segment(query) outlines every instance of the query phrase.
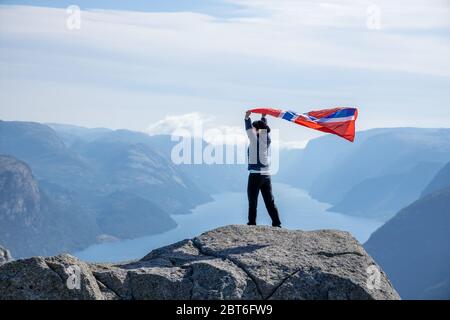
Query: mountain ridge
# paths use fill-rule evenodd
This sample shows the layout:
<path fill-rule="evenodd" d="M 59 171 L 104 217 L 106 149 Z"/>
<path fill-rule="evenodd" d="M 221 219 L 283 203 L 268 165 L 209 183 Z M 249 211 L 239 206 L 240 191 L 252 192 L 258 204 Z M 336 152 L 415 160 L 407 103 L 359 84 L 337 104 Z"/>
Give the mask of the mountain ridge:
<path fill-rule="evenodd" d="M 450 232 L 450 187 L 445 187 L 431 192 L 425 192 L 428 188 L 424 190 L 423 196 L 401 210 L 385 224 L 373 233 L 364 246 L 369 253 L 376 259 L 389 275 L 394 285 L 404 299 L 450 299 L 450 248 L 449 236 Z M 441 186 L 450 185 L 450 177 L 447 173 L 448 163 L 436 176 L 433 181 L 439 181 Z"/>

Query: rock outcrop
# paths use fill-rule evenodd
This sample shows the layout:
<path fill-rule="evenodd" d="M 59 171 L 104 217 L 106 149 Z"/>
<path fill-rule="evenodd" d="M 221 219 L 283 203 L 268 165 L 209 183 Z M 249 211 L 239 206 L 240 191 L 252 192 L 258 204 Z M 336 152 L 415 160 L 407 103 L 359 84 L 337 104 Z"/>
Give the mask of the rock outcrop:
<path fill-rule="evenodd" d="M 8 250 L 0 245 L 0 265 L 4 264 L 4 263 L 12 261 L 12 257 L 9 251 L 10 250 Z"/>
<path fill-rule="evenodd" d="M 198 237 L 155 250 L 140 260 L 116 264 L 87 264 L 69 255 L 46 258 L 39 257 L 11 262 L 0 267 L 0 299 L 279 299 L 400 299 L 398 295 L 383 272 L 361 246 L 349 233 L 329 230 L 305 232 L 266 227 L 240 226 L 235 225 L 220 228 L 203 234 Z"/>

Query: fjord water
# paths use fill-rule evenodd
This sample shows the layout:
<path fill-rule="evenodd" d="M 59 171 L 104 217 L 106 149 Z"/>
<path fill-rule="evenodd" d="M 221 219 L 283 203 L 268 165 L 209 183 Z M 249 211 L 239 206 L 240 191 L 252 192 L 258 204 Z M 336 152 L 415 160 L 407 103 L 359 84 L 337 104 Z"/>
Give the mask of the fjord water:
<path fill-rule="evenodd" d="M 247 204 L 246 193 L 224 193 L 213 196 L 214 201 L 199 206 L 192 210 L 191 214 L 173 216 L 179 226 L 165 233 L 128 240 L 123 240 L 93 245 L 82 251 L 73 254 L 81 259 L 90 262 L 114 262 L 138 259 L 144 256 L 153 249 L 196 236 L 206 231 L 229 224 L 246 224 Z M 374 231 L 381 226 L 384 222 L 358 217 L 354 217 L 333 212 L 325 211 L 332 206 L 328 204 L 319 202 L 311 198 L 306 191 L 283 184 L 275 183 L 273 189 L 277 205 L 279 209 L 283 227 L 290 229 L 312 230 L 325 229 L 337 229 L 349 232 L 363 244 Z M 258 224 L 270 225 L 270 219 L 265 209 L 260 195 L 258 214 Z"/>

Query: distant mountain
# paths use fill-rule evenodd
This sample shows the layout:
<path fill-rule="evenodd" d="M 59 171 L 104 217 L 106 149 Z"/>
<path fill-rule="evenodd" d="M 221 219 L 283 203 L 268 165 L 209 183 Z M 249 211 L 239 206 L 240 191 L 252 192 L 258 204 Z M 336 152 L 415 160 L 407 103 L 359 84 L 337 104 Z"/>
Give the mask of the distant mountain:
<path fill-rule="evenodd" d="M 273 177 L 274 181 L 283 183 L 292 184 L 292 183 L 301 184 L 306 183 L 302 178 L 298 178 L 299 182 L 293 182 L 293 175 L 297 176 L 297 171 L 303 170 L 299 167 L 303 159 L 304 149 L 281 149 L 279 159 L 279 169 L 277 173 Z"/>
<path fill-rule="evenodd" d="M 310 142 L 291 169 L 291 178 L 286 181 L 292 185 L 306 189 L 315 199 L 335 205 L 334 211 L 338 209 L 343 213 L 366 215 L 382 219 L 386 219 L 402 205 L 414 200 L 420 195 L 420 191 L 429 183 L 434 173 L 450 159 L 450 129 L 387 128 L 358 132 L 356 142 L 352 144 L 330 135 L 315 139 Z"/>
<path fill-rule="evenodd" d="M 123 131 L 115 131 L 105 134 L 91 142 L 79 143 L 71 148 L 91 165 L 96 174 L 97 183 L 103 194 L 108 194 L 118 191 L 136 194 L 151 201 L 169 213 L 189 213 L 190 209 L 200 204 L 211 200 L 210 195 L 200 188 L 179 168 L 151 147 L 146 139 L 146 135 L 122 130 Z"/>
<path fill-rule="evenodd" d="M 290 160 L 284 163 L 280 169 L 290 173 L 290 175 L 285 175 L 285 182 L 297 187 L 310 191 L 312 187 L 323 174 L 325 172 L 332 172 L 338 162 L 348 154 L 355 150 L 355 146 L 362 144 L 369 138 L 384 131 L 384 129 L 374 129 L 366 131 L 358 132 L 355 143 L 351 143 L 333 135 L 325 135 L 319 138 L 314 139 L 308 142 L 307 146 L 300 152 L 293 150 L 289 156 Z"/>
<path fill-rule="evenodd" d="M 69 252 L 81 250 L 107 236 L 115 238 L 131 238 L 164 232 L 177 226 L 167 212 L 149 201 L 136 195 L 117 192 L 105 195 L 95 195 L 83 202 L 69 191 L 51 183 L 45 182 L 41 184 L 37 182 L 27 164 L 9 156 L 0 156 L 0 241 L 14 252 L 15 256 L 20 258 L 35 255 L 51 255 L 63 252 Z"/>
<path fill-rule="evenodd" d="M 445 188 L 426 195 L 401 211 L 372 235 L 365 245 L 366 249 L 383 268 L 389 276 L 395 287 L 404 299 L 450 299 L 450 188 Z M 445 176 L 445 169 L 435 179 L 450 182 L 449 176 Z"/>
<path fill-rule="evenodd" d="M 28 168 L 31 183 L 12 188 L 10 180 L 6 180 L 1 192 L 3 199 L 0 219 L 22 202 L 20 197 L 16 202 L 11 194 L 30 195 L 24 188 L 34 184 L 37 191 L 36 201 L 31 201 L 36 207 L 22 209 L 29 215 L 18 213 L 17 217 L 23 217 L 27 222 L 26 227 L 21 219 L 3 224 L 4 231 L 0 236 L 0 241 L 14 252 L 17 257 L 54 254 L 64 251 L 80 250 L 102 238 L 130 238 L 163 232 L 175 227 L 176 223 L 169 215 L 173 213 L 189 213 L 191 209 L 212 199 L 206 191 L 198 187 L 184 172 L 161 153 L 154 150 L 146 134 L 124 130 L 94 129 L 52 124 L 55 129 L 38 123 L 0 121 L 0 153 L 9 155 Z M 5 160 L 0 169 L 8 176 L 7 169 Z M 49 232 L 55 237 L 45 240 Z M 49 241 L 43 245 L 42 241 Z"/>
<path fill-rule="evenodd" d="M 380 177 L 385 175 L 402 173 L 412 170 L 419 162 L 436 162 L 444 164 L 450 159 L 450 129 L 427 129 L 402 128 L 398 129 L 387 129 L 371 136 L 361 143 L 356 143 L 354 147 L 336 159 L 332 167 L 321 174 L 311 187 L 311 195 L 316 198 L 334 204 L 341 200 L 352 187 L 368 178 Z M 426 181 L 424 186 L 430 182 Z"/>
<path fill-rule="evenodd" d="M 379 177 L 366 179 L 353 187 L 347 192 L 339 203 L 329 209 L 329 211 L 336 212 L 342 212 L 351 215 L 370 217 L 387 220 L 393 216 L 401 209 L 419 198 L 424 186 L 429 182 L 438 170 L 442 167 L 442 163 L 426 162 L 421 162 L 408 171 L 396 174 L 390 174 Z"/>
<path fill-rule="evenodd" d="M 230 164 L 216 164 L 212 165 L 204 163 L 200 164 L 194 164 L 194 156 L 192 152 L 191 157 L 191 164 L 181 164 L 177 166 L 184 174 L 192 179 L 203 190 L 211 194 L 226 192 L 233 192 L 245 190 L 245 187 L 247 179 L 247 168 L 246 164 L 238 164 L 234 163 Z M 154 136 L 148 136 L 149 142 L 155 149 L 160 151 L 163 155 L 169 159 L 171 159 L 171 154 L 173 149 L 176 144 L 180 143 L 180 141 L 172 141 L 171 136 L 165 135 L 158 135 Z M 201 146 L 203 151 L 209 144 L 203 140 L 196 138 L 192 138 L 190 144 L 193 149 L 195 145 Z"/>
<path fill-rule="evenodd" d="M 90 198 L 118 191 L 134 193 L 150 200 L 169 213 L 187 213 L 194 207 L 211 199 L 207 193 L 202 190 L 178 168 L 152 148 L 149 136 L 145 134 L 126 130 L 92 129 L 66 125 L 51 124 L 52 128 L 43 124 L 27 122 L 16 122 L 0 121 L 0 153 L 12 155 L 28 163 L 39 181 L 48 184 L 52 184 L 74 192 L 74 196 L 78 197 L 80 203 L 89 203 Z"/>
<path fill-rule="evenodd" d="M 80 156 L 68 149 L 63 141 L 54 130 L 47 126 L 38 123 L 30 122 L 8 121 L 0 121 L 0 154 L 7 154 L 15 157 L 25 162 L 32 167 L 33 172 L 38 180 L 46 180 L 50 182 L 62 185 L 70 186 L 74 190 L 94 183 L 93 173 L 88 163 L 84 161 Z"/>
<path fill-rule="evenodd" d="M 96 241 L 97 230 L 95 221 L 91 215 L 76 204 L 68 202 L 53 201 L 40 187 L 33 175 L 29 166 L 23 162 L 9 156 L 0 156 L 0 242 L 13 252 L 17 258 L 33 255 L 50 255 L 66 251 L 79 250 Z"/>
<path fill-rule="evenodd" d="M 99 128 L 95 129 L 85 128 L 76 126 L 57 124 L 49 124 L 69 147 L 76 152 L 83 148 L 86 143 L 91 143 L 96 140 L 106 142 L 138 143 L 151 147 L 155 152 L 171 161 L 171 154 L 174 147 L 180 141 L 173 141 L 170 135 L 156 135 L 150 136 L 144 133 L 127 130 L 112 130 Z M 191 180 L 204 192 L 211 194 L 225 192 L 236 192 L 244 190 L 247 182 L 247 164 L 242 164 L 238 165 L 234 164 L 209 165 L 204 163 L 203 164 L 181 164 L 175 166 L 187 177 Z M 278 173 L 274 176 L 274 180 L 280 182 L 289 183 L 292 179 L 292 168 L 298 166 L 303 149 L 282 149 L 280 157 L 280 168 Z M 190 142 L 192 147 L 196 144 L 200 145 L 203 151 L 208 144 L 203 140 L 196 138 L 192 138 Z M 329 145 L 334 145 L 334 139 Z M 303 176 L 299 181 L 304 182 Z M 190 157 L 193 163 L 193 156 Z M 316 158 L 313 162 L 317 162 Z"/>
<path fill-rule="evenodd" d="M 79 126 L 63 124 L 51 123 L 47 123 L 46 125 L 55 131 L 65 144 L 67 147 L 71 147 L 74 144 L 80 141 L 93 141 L 101 136 L 106 133 L 112 132 L 113 130 L 105 128 L 87 128 Z"/>
<path fill-rule="evenodd" d="M 170 135 L 157 135 L 151 136 L 142 132 L 138 132 L 127 130 L 92 129 L 74 126 L 57 124 L 49 124 L 66 143 L 76 152 L 84 148 L 86 143 L 92 143 L 97 140 L 106 143 L 142 144 L 150 148 L 169 162 L 172 162 L 171 157 L 172 149 L 180 141 L 173 141 Z M 204 193 L 211 194 L 232 191 L 241 191 L 246 182 L 247 176 L 246 165 L 227 164 L 219 165 L 209 165 L 204 163 L 202 164 L 185 164 L 175 165 L 174 167 L 195 183 L 196 187 Z M 204 141 L 196 138 L 192 138 L 191 143 L 192 148 L 196 144 L 200 145 L 203 151 L 208 144 Z"/>
<path fill-rule="evenodd" d="M 116 192 L 104 197 L 99 198 L 96 203 L 97 213 L 96 217 L 97 223 L 102 233 L 108 235 L 119 238 L 135 238 L 151 234 L 161 233 L 176 227 L 176 223 L 165 211 L 146 199 L 135 195 L 121 192 Z"/>
<path fill-rule="evenodd" d="M 448 162 L 436 175 L 427 187 L 423 191 L 422 196 L 433 193 L 435 191 L 442 190 L 440 189 L 450 188 L 450 162 Z"/>

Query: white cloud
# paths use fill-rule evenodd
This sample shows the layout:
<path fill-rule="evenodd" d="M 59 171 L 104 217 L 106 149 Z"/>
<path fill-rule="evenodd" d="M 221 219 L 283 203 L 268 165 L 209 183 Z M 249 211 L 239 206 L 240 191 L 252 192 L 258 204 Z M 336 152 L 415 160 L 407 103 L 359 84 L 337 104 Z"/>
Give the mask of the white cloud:
<path fill-rule="evenodd" d="M 183 114 L 179 115 L 169 115 L 165 117 L 165 118 L 154 123 L 149 126 L 146 131 L 150 135 L 179 135 L 183 136 L 182 132 L 183 133 L 187 131 L 191 136 L 196 136 L 196 134 L 201 134 L 198 136 L 202 137 L 202 133 L 203 129 L 211 123 L 214 118 L 211 116 L 195 112 L 192 113 Z"/>
<path fill-rule="evenodd" d="M 152 124 L 144 131 L 150 135 L 169 135 L 178 137 L 199 138 L 213 145 L 244 145 L 248 143 L 248 138 L 243 127 L 231 126 L 224 125 L 214 116 L 198 113 L 186 113 L 188 114 L 173 115 L 167 116 L 163 119 Z M 303 149 L 309 140 L 286 141 L 281 140 L 277 142 L 281 149 Z M 279 138 L 279 134 L 274 135 Z"/>
<path fill-rule="evenodd" d="M 211 144 L 223 145 L 224 144 L 230 145 L 243 144 L 247 143 L 247 137 L 243 128 L 241 127 L 229 126 L 222 124 L 220 120 L 216 117 L 196 112 L 193 113 L 191 113 L 176 115 L 170 115 L 150 125 L 150 126 L 144 131 L 150 135 L 167 135 L 199 138 Z"/>
<path fill-rule="evenodd" d="M 204 14 L 185 12 L 164 13 L 96 10 L 82 12 L 82 31 L 72 31 L 65 28 L 66 11 L 61 9 L 28 7 L 0 7 L 1 37 L 36 41 L 51 48 L 63 48 L 66 54 L 84 48 L 89 48 L 97 60 L 101 54 L 107 59 L 127 59 L 135 63 L 149 63 L 153 60 L 181 64 L 217 57 L 250 57 L 299 64 L 391 70 L 444 75 L 450 75 L 450 45 L 447 39 L 427 34 L 404 34 L 393 31 L 400 29 L 450 28 L 450 5 L 437 1 L 432 5 L 420 1 L 393 3 L 380 0 L 382 31 L 369 31 L 366 27 L 366 8 L 372 2 L 355 0 L 339 2 L 292 1 L 238 0 L 239 4 L 268 12 L 267 16 L 255 18 L 244 18 L 220 19 Z"/>
<path fill-rule="evenodd" d="M 248 139 L 246 134 L 243 128 L 239 127 L 221 125 L 219 126 L 210 128 L 205 131 L 204 140 L 210 144 L 219 145 L 243 145 L 247 143 Z"/>
<path fill-rule="evenodd" d="M 240 5 L 257 10 L 266 12 L 269 20 L 285 24 L 292 24 L 308 26 L 331 27 L 360 27 L 364 22 L 367 17 L 367 8 L 374 5 L 380 8 L 384 27 L 388 29 L 417 29 L 446 28 L 450 27 L 450 21 L 448 18 L 450 14 L 450 3 L 446 0 L 399 0 L 395 1 L 387 0 L 332 0 L 322 1 L 306 0 L 302 1 L 294 0 L 228 0 L 228 2 Z"/>
<path fill-rule="evenodd" d="M 308 140 L 301 140 L 299 141 L 291 141 L 281 142 L 280 144 L 280 148 L 285 149 L 304 149 L 308 143 Z"/>
<path fill-rule="evenodd" d="M 150 130 L 156 132 L 169 131 L 193 119 L 168 119 L 167 114 L 187 114 L 208 123 L 206 114 L 214 114 L 236 137 L 242 126 L 242 112 L 249 106 L 267 105 L 292 109 L 301 112 L 343 104 L 356 104 L 362 107 L 360 129 L 389 124 L 393 126 L 449 126 L 448 85 L 450 74 L 449 1 L 411 1 L 361 0 L 335 1 L 233 0 L 245 8 L 246 16 L 226 18 L 192 12 L 141 12 L 102 10 L 82 10 L 81 31 L 71 31 L 66 28 L 67 12 L 62 9 L 22 6 L 0 6 L 0 117 L 10 119 L 63 122 L 93 126 L 123 127 L 140 130 L 147 127 L 150 119 L 163 119 Z M 375 2 L 381 9 L 381 31 L 366 29 L 366 7 Z M 317 133 L 310 130 L 277 123 L 288 137 L 282 140 L 306 140 Z M 371 75 L 380 76 L 383 72 L 397 75 L 389 82 L 383 83 L 383 77 L 371 79 Z M 427 108 L 427 118 L 419 117 L 422 113 L 425 103 Z M 433 83 L 421 86 L 430 79 L 438 79 Z"/>

